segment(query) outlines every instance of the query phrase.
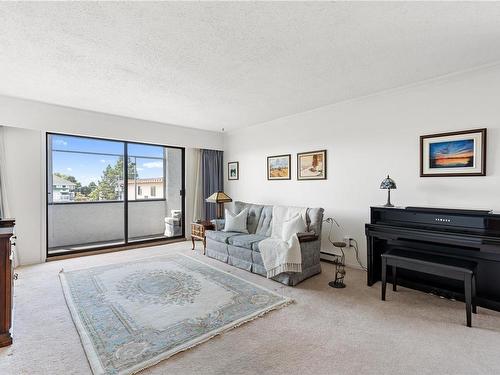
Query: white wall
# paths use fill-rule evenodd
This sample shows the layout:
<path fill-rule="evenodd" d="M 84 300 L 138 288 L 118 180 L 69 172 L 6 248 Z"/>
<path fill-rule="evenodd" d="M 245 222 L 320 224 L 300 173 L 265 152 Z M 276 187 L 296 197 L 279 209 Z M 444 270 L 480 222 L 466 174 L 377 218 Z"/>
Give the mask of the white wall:
<path fill-rule="evenodd" d="M 16 218 L 16 232 L 17 236 L 16 247 L 19 261 L 23 264 L 39 263 L 45 259 L 42 253 L 42 246 L 45 242 L 45 218 L 42 203 L 44 196 L 43 188 L 45 179 L 42 175 L 41 162 L 43 156 L 41 131 L 4 127 L 5 165 L 4 176 L 6 184 L 6 192 L 9 210 L 8 216 Z"/>
<path fill-rule="evenodd" d="M 130 118 L 71 108 L 4 96 L 0 95 L 0 125 L 76 135 L 84 135 L 114 139 L 156 143 L 175 146 L 215 149 L 222 149 L 222 140 L 220 133 L 189 128 Z"/>
<path fill-rule="evenodd" d="M 387 192 L 379 189 L 380 182 L 388 173 L 397 181 L 398 189 L 392 193 L 393 202 L 398 205 L 409 205 L 500 209 L 500 65 L 492 68 L 450 76 L 405 88 L 328 106 L 225 134 L 225 161 L 239 161 L 241 178 L 237 181 L 225 181 L 227 192 L 234 199 L 258 203 L 324 207 L 326 211 L 325 217 L 334 216 L 343 228 L 334 232 L 338 239 L 350 234 L 361 244 L 361 258 L 366 261 L 366 244 L 363 225 L 369 221 L 369 206 L 385 203 Z M 488 128 L 487 177 L 475 177 L 419 178 L 419 135 L 482 127 Z M 328 181 L 296 181 L 296 152 L 328 149 Z M 266 181 L 266 156 L 292 153 L 292 181 Z M 324 230 L 323 249 L 330 249 Z M 355 265 L 352 251 L 347 263 Z"/>
<path fill-rule="evenodd" d="M 10 216 L 15 217 L 17 222 L 16 229 L 18 236 L 17 247 L 20 263 L 23 265 L 45 261 L 46 248 L 45 217 L 45 132 L 55 132 L 161 144 L 186 147 L 186 233 L 189 233 L 192 218 L 194 175 L 195 165 L 194 148 L 222 149 L 222 137 L 219 133 L 175 126 L 75 109 L 4 96 L 0 96 L 0 126 L 5 126 L 7 199 L 10 207 Z"/>

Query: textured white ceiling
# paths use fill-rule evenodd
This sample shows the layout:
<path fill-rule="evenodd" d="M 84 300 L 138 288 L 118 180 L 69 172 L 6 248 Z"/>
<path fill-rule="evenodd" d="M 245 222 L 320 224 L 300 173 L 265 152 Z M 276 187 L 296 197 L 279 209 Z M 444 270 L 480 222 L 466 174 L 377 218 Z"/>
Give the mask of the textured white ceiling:
<path fill-rule="evenodd" d="M 500 60 L 500 3 L 420 3 L 416 2 L 394 3 L 261 3 L 138 3 L 57 2 L 53 3 L 0 3 L 0 94 L 14 96 L 74 107 L 186 126 L 215 130 L 236 128 L 262 122 L 325 105 Z"/>

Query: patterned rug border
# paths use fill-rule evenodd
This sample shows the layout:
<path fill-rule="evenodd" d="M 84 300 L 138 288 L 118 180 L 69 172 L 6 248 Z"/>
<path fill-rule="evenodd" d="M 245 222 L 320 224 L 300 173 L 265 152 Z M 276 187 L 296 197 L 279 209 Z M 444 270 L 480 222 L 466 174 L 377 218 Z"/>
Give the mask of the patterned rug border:
<path fill-rule="evenodd" d="M 269 289 L 224 270 L 182 253 L 174 253 L 176 254 L 161 255 L 145 257 L 131 261 L 106 264 L 107 265 L 92 266 L 73 270 L 66 272 L 62 269 L 59 273 L 59 277 L 65 301 L 78 334 L 91 369 L 94 374 L 105 374 L 98 355 L 90 338 L 84 328 L 80 318 L 76 310 L 74 301 L 71 295 L 65 274 L 67 273 L 106 266 L 126 264 L 154 258 L 168 258 L 178 256 L 182 256 L 211 268 L 252 285 L 255 287 L 282 298 L 283 300 L 256 312 L 242 318 L 234 321 L 211 332 L 209 332 L 178 347 L 157 356 L 145 362 L 132 367 L 124 374 L 134 374 L 153 366 L 179 353 L 186 351 L 195 347 L 244 324 L 252 321 L 263 316 L 272 311 L 280 309 L 289 305 L 295 302 L 292 298 L 286 297 L 279 294 L 273 290 Z"/>

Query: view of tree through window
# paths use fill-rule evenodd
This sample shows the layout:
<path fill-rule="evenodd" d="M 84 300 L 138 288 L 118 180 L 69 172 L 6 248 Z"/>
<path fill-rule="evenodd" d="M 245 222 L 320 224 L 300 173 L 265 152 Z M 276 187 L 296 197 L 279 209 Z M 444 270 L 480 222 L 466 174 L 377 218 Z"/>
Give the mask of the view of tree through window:
<path fill-rule="evenodd" d="M 128 186 L 128 200 L 155 199 L 163 199 L 165 187 L 164 174 L 164 147 L 122 142 L 61 135 L 51 135 L 49 139 L 51 150 L 50 154 L 52 173 L 50 186 L 51 190 L 51 202 L 56 203 L 90 202 L 95 201 L 124 201 L 124 185 Z M 125 147 L 127 147 L 128 159 L 128 183 L 124 184 L 124 163 Z M 140 186 L 141 194 L 138 193 Z"/>

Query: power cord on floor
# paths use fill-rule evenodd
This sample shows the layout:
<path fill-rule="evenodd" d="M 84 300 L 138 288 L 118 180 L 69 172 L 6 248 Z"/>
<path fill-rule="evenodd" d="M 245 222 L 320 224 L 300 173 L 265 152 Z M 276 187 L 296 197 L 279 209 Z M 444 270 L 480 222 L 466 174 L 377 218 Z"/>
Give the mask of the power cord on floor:
<path fill-rule="evenodd" d="M 353 237 L 351 240 L 353 243 L 354 244 L 353 248 L 355 249 L 355 253 L 356 259 L 360 267 L 365 271 L 367 271 L 367 267 L 364 266 L 361 261 L 359 255 L 359 249 L 357 239 L 356 241 Z"/>

